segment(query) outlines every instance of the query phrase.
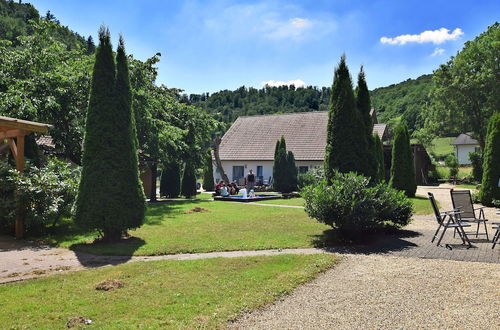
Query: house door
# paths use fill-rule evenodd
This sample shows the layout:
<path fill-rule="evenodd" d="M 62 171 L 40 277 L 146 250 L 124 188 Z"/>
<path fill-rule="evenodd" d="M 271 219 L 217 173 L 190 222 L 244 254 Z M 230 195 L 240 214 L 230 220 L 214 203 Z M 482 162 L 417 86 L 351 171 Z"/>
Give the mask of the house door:
<path fill-rule="evenodd" d="M 244 166 L 233 166 L 233 172 L 232 181 L 237 181 L 239 179 L 244 177 Z"/>

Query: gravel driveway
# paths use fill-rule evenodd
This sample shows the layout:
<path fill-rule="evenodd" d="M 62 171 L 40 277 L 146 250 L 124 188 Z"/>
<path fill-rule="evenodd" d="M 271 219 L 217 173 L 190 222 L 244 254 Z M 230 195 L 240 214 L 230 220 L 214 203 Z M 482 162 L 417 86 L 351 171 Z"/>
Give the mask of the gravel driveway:
<path fill-rule="evenodd" d="M 439 328 L 456 329 L 500 329 L 500 319 L 498 315 L 500 308 L 500 268 L 498 264 L 371 255 L 345 255 L 344 261 L 311 282 L 300 287 L 290 296 L 262 310 L 247 315 L 229 326 L 229 328 L 246 329 L 433 329 Z"/>

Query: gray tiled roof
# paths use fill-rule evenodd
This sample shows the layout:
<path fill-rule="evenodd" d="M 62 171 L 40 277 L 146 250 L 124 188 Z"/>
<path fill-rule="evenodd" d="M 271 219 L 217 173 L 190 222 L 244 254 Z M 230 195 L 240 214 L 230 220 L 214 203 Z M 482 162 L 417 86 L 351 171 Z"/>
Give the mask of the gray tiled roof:
<path fill-rule="evenodd" d="M 328 116 L 328 112 L 306 112 L 297 113 L 240 117 L 235 121 L 223 137 L 221 141 L 219 153 L 221 160 L 273 160 L 276 141 L 284 135 L 288 149 L 293 152 L 296 160 L 323 160 L 326 143 L 326 139 Z M 385 128 L 385 124 L 378 124 L 374 126 L 374 131 L 382 138 Z"/>
<path fill-rule="evenodd" d="M 462 133 L 452 142 L 449 144 L 453 145 L 479 145 L 479 142 L 471 137 L 469 134 L 467 134 Z"/>

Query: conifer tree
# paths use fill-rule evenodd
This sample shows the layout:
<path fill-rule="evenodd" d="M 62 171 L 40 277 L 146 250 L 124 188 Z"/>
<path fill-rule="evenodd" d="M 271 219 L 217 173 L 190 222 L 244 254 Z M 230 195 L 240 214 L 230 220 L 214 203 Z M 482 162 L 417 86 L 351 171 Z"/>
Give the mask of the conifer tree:
<path fill-rule="evenodd" d="M 497 112 L 496 114 L 492 115 L 488 123 L 485 149 L 483 155 L 483 175 L 481 188 L 479 196 L 482 204 L 487 206 L 491 206 L 493 200 L 500 200 L 500 113 Z"/>
<path fill-rule="evenodd" d="M 160 186 L 160 195 L 169 198 L 175 198 L 180 195 L 181 179 L 180 167 L 178 161 L 170 161 L 165 165 L 161 175 Z"/>
<path fill-rule="evenodd" d="M 286 174 L 287 172 L 286 179 L 287 186 L 286 188 L 286 192 L 291 192 L 297 189 L 297 177 L 298 173 L 293 152 L 288 150 L 286 158 L 287 163 Z"/>
<path fill-rule="evenodd" d="M 212 191 L 216 188 L 214 186 L 213 167 L 212 155 L 210 151 L 209 150 L 207 153 L 204 170 L 203 183 L 203 188 L 208 191 Z"/>
<path fill-rule="evenodd" d="M 357 106 L 364 128 L 364 134 L 367 147 L 364 159 L 366 168 L 362 174 L 373 179 L 377 179 L 377 169 L 378 165 L 374 151 L 373 128 L 373 124 L 370 112 L 371 110 L 371 103 L 370 96 L 365 77 L 365 73 L 362 66 L 358 76 L 358 83 L 356 91 L 356 100 Z"/>
<path fill-rule="evenodd" d="M 191 198 L 195 196 L 196 196 L 197 191 L 196 190 L 196 180 L 195 169 L 190 159 L 188 159 L 185 164 L 182 178 L 181 187 L 181 195 L 185 197 L 186 198 Z"/>
<path fill-rule="evenodd" d="M 366 175 L 366 166 L 365 153 L 367 146 L 364 125 L 357 109 L 350 75 L 345 60 L 345 56 L 342 56 L 338 66 L 335 70 L 334 75 L 327 130 L 327 145 L 325 149 L 325 174 L 327 179 L 331 179 L 335 170 L 346 173 L 351 171 Z"/>
<path fill-rule="evenodd" d="M 286 190 L 287 168 L 286 149 L 286 145 L 285 138 L 282 136 L 280 140 L 278 140 L 276 145 L 275 152 L 275 157 L 273 165 L 273 186 L 276 191 L 282 191 Z"/>
<path fill-rule="evenodd" d="M 410 144 L 410 139 L 407 127 L 403 122 L 397 126 L 393 144 L 392 155 L 390 186 L 398 190 L 404 191 L 408 197 L 414 197 L 416 190 L 416 183 L 414 161 L 413 155 Z"/>
<path fill-rule="evenodd" d="M 131 106 L 131 95 L 127 60 L 122 38 L 117 51 L 117 67 L 113 58 L 109 32 L 107 28 L 101 27 L 99 34 L 100 43 L 96 53 L 85 133 L 82 173 L 76 205 L 75 221 L 85 228 L 99 230 L 103 235 L 103 241 L 117 241 L 129 229 L 137 228 L 143 224 L 145 209 L 145 198 L 141 182 L 139 178 L 136 138 L 133 134 L 135 123 Z"/>
<path fill-rule="evenodd" d="M 385 169 L 384 152 L 383 145 L 377 133 L 373 135 L 374 143 L 374 154 L 376 159 L 377 167 L 376 177 L 377 181 L 381 182 L 385 182 Z"/>

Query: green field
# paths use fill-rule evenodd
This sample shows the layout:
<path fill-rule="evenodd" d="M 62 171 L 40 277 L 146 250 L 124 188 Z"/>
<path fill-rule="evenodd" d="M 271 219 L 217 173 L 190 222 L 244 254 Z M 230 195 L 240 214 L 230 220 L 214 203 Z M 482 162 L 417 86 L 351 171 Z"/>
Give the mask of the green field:
<path fill-rule="evenodd" d="M 456 138 L 452 137 L 439 137 L 434 139 L 432 143 L 434 145 L 433 146 L 429 148 L 435 155 L 439 157 L 443 157 L 449 154 L 454 153 L 454 148 L 450 143 Z"/>
<path fill-rule="evenodd" d="M 92 320 L 91 328 L 135 329 L 140 328 L 221 328 L 229 321 L 248 311 L 264 306 L 289 293 L 297 286 L 312 279 L 319 273 L 333 266 L 337 259 L 332 255 L 319 254 L 315 255 L 290 255 L 207 259 L 188 261 L 160 261 L 138 262 L 53 276 L 0 286 L 0 323 L 4 329 L 65 329 L 69 318 L 80 316 Z M 124 281 L 124 287 L 110 291 L 99 291 L 95 289 L 96 284 L 109 279 Z"/>

